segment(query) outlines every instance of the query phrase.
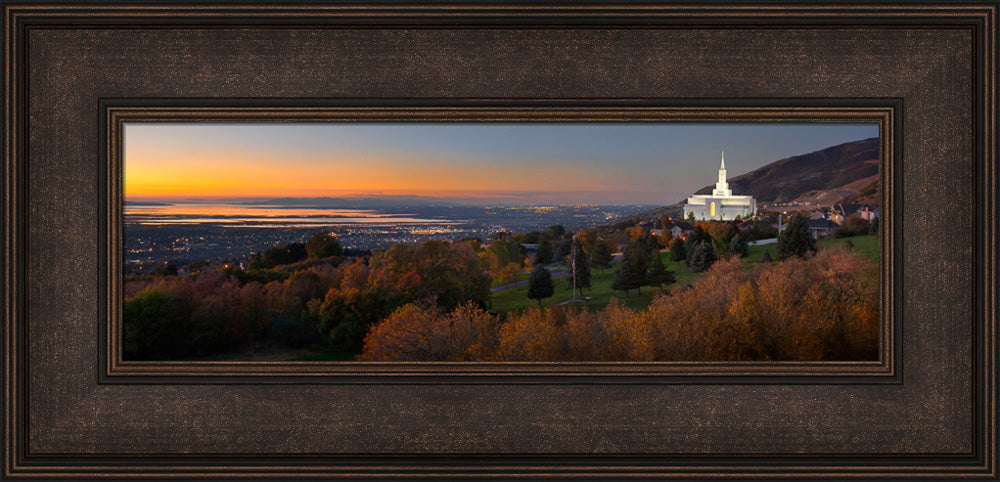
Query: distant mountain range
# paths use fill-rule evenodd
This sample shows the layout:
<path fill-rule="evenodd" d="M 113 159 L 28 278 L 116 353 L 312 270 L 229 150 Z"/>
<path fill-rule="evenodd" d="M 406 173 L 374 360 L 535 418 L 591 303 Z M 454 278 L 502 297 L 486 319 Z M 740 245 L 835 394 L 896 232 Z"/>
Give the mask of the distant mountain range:
<path fill-rule="evenodd" d="M 735 194 L 753 196 L 759 204 L 805 202 L 828 206 L 865 192 L 874 196 L 862 196 L 853 202 L 878 204 L 877 185 L 879 170 L 879 141 L 877 137 L 864 140 L 846 143 L 809 153 L 778 160 L 750 172 L 728 179 L 729 185 Z M 695 192 L 697 194 L 710 194 L 715 186 L 707 186 Z"/>

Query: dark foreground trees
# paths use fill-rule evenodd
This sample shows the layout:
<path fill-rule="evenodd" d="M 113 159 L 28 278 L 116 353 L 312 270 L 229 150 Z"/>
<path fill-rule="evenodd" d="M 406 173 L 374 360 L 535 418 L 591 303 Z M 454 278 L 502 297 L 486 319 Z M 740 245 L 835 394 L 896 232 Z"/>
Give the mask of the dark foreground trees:
<path fill-rule="evenodd" d="M 551 273 L 546 267 L 540 264 L 534 267 L 529 279 L 529 285 L 527 294 L 528 298 L 537 300 L 540 307 L 543 299 L 554 296 L 554 285 Z"/>
<path fill-rule="evenodd" d="M 491 280 L 468 242 L 427 241 L 420 244 L 396 246 L 371 258 L 346 262 L 339 256 L 305 261 L 307 247 L 300 243 L 302 255 L 299 261 L 267 268 L 255 268 L 260 276 L 214 270 L 183 276 L 149 277 L 132 279 L 125 282 L 124 343 L 126 359 L 179 359 L 224 353 L 266 343 L 277 343 L 292 347 L 311 345 L 334 350 L 358 350 L 368 329 L 406 303 L 432 299 L 442 308 L 451 309 L 468 302 L 485 308 L 489 302 Z M 273 260 L 292 251 L 285 247 L 273 249 L 274 255 L 260 258 Z M 313 253 L 336 252 L 320 248 Z"/>
<path fill-rule="evenodd" d="M 806 222 L 806 218 L 800 215 L 796 215 L 786 224 L 783 230 L 778 237 L 777 244 L 778 256 L 779 260 L 784 260 L 794 256 L 803 256 L 808 253 L 816 252 L 815 240 Z"/>

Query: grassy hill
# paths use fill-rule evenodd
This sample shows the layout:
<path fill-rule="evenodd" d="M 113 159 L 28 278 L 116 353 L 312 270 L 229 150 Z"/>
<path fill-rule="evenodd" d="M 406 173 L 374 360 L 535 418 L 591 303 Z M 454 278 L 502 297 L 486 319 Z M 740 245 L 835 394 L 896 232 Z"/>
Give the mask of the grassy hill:
<path fill-rule="evenodd" d="M 656 287 L 643 287 L 641 294 L 630 290 L 630 296 L 626 297 L 623 292 L 611 288 L 614 278 L 614 267 L 604 271 L 592 270 L 591 277 L 592 287 L 584 290 L 584 295 L 591 298 L 589 301 L 572 305 L 592 310 L 598 310 L 604 308 L 612 298 L 617 298 L 630 308 L 644 308 L 649 305 L 654 295 L 662 291 Z M 492 298 L 493 310 L 503 312 L 525 309 L 530 304 L 537 304 L 537 301 L 527 298 L 527 284 L 521 287 L 495 294 Z M 868 259 L 878 261 L 878 243 L 876 235 L 864 235 L 847 238 L 821 239 L 816 243 L 819 249 L 845 243 L 849 240 L 857 251 Z M 700 273 L 691 273 L 684 261 L 679 264 L 669 261 L 669 252 L 662 252 L 661 256 L 665 266 L 674 273 L 678 285 L 688 284 L 701 275 Z M 543 300 L 543 306 L 552 306 L 572 298 L 568 278 L 554 280 L 556 290 L 553 297 Z M 749 269 L 761 262 L 764 250 L 768 250 L 773 260 L 777 261 L 777 245 L 750 246 L 748 257 L 743 259 Z M 673 284 L 666 289 L 673 288 Z"/>

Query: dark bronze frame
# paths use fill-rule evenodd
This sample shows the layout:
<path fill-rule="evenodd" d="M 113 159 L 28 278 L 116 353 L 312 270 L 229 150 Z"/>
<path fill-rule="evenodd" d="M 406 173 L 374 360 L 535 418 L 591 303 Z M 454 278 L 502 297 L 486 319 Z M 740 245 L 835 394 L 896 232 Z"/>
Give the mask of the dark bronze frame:
<path fill-rule="evenodd" d="M 943 5 L 743 4 L 737 6 L 614 4 L 532 6 L 476 4 L 430 5 L 212 5 L 44 4 L 4 2 L 5 90 L 4 169 L 4 476 L 14 478 L 308 477 L 571 478 L 600 477 L 846 477 L 995 478 L 997 474 L 996 389 L 996 3 Z M 220 120 L 624 121 L 875 120 L 883 127 L 883 204 L 890 207 L 881 239 L 883 348 L 878 364 L 361 364 L 137 363 L 121 361 L 117 349 L 120 218 L 120 124 L 129 120 Z M 596 56 L 586 65 L 541 54 L 547 47 L 520 41 L 515 33 L 570 48 L 580 31 L 600 35 L 606 45 L 645 45 L 631 40 L 655 37 L 674 45 L 693 47 L 688 31 L 718 39 L 718 48 L 694 51 L 705 70 L 677 65 L 702 86 L 656 69 L 617 80 L 605 72 L 617 66 L 614 56 Z M 843 68 L 846 81 L 803 66 L 796 72 L 764 73 L 748 63 L 736 66 L 740 81 L 712 78 L 739 38 L 763 42 L 754 55 L 775 47 L 774 62 L 786 62 L 797 53 L 784 42 L 836 59 L 853 59 L 843 48 L 874 36 L 896 48 L 856 55 L 859 69 Z M 296 49 L 312 39 L 344 41 L 371 55 L 399 54 L 427 45 L 445 62 L 463 60 L 469 71 L 406 63 L 395 78 L 365 77 L 363 60 Z M 280 74 L 250 85 L 257 56 L 275 61 L 282 51 L 305 67 L 316 56 L 328 78 L 360 78 L 372 84 L 346 91 L 301 79 L 298 91 L 283 85 Z M 475 69 L 517 76 L 513 66 L 464 55 L 485 47 L 538 67 L 536 85 L 506 87 Z M 973 206 L 950 238 L 916 236 L 943 218 L 932 204 Z M 213 41 L 257 43 L 232 68 L 243 77 L 225 78 L 212 58 L 233 58 Z M 165 92 L 155 91 L 165 66 L 180 70 Z M 418 43 L 375 45 L 363 42 L 398 35 Z M 197 48 L 203 60 L 170 47 L 168 40 Z M 620 52 L 652 62 L 670 52 Z M 949 270 L 929 270 L 927 254 L 937 254 Z M 454 35 L 474 42 L 449 51 Z M 936 409 L 931 417 L 914 410 L 928 404 Z M 877 60 L 894 65 L 899 74 L 880 69 Z M 146 53 L 164 65 L 139 64 Z M 638 84 L 666 79 L 658 90 Z M 934 304 L 933 294 L 956 306 Z"/>
<path fill-rule="evenodd" d="M 898 383 L 894 355 L 899 340 L 894 337 L 900 318 L 894 315 L 893 276 L 902 276 L 902 269 L 892 257 L 881 264 L 882 320 L 880 357 L 872 362 L 708 363 L 704 362 L 532 363 L 415 362 L 405 363 L 349 362 L 146 362 L 122 361 L 120 327 L 122 252 L 122 142 L 123 124 L 130 122 L 568 122 L 875 122 L 886 135 L 881 136 L 881 179 L 891 181 L 897 155 L 893 151 L 894 119 L 900 103 L 890 100 L 879 102 L 887 107 L 847 107 L 852 100 L 826 100 L 841 107 L 714 107 L 704 106 L 666 107 L 617 105 L 613 107 L 556 105 L 544 102 L 516 105 L 472 106 L 419 106 L 397 99 L 394 107 L 352 106 L 317 107 L 315 100 L 310 107 L 253 107 L 249 106 L 183 107 L 176 100 L 163 107 L 143 105 L 143 101 L 124 102 L 126 107 L 110 99 L 102 102 L 108 132 L 107 159 L 107 271 L 104 275 L 107 305 L 105 345 L 108 349 L 104 382 L 120 383 L 180 381 L 225 373 L 228 382 L 239 376 L 254 383 L 273 381 L 308 380 L 312 382 L 369 383 L 394 379 L 400 381 L 454 381 L 488 383 L 563 383 L 585 378 L 589 383 L 618 381 L 627 379 L 661 383 L 691 381 L 692 377 L 727 375 L 713 382 L 732 383 L 754 382 L 753 377 L 798 377 L 798 381 Z M 882 252 L 901 252 L 891 249 L 895 232 L 892 215 L 883 218 Z M 894 184 L 888 181 L 882 185 L 883 205 L 889 213 L 893 204 Z M 211 103 L 203 100 L 182 102 L 193 105 Z"/>

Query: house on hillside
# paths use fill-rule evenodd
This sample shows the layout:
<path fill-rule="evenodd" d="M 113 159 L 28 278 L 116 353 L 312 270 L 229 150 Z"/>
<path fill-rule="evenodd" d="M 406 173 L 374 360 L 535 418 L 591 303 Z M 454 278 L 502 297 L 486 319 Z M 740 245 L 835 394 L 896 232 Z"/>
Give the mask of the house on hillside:
<path fill-rule="evenodd" d="M 817 239 L 824 237 L 830 236 L 840 225 L 827 219 L 807 219 L 806 224 L 814 238 Z"/>
<path fill-rule="evenodd" d="M 831 217 L 832 221 L 842 224 L 846 218 L 852 215 L 856 215 L 868 221 L 871 221 L 879 216 L 878 211 L 878 207 L 873 207 L 863 204 L 838 204 L 833 207 L 833 213 Z"/>
<path fill-rule="evenodd" d="M 679 237 L 686 237 L 687 234 L 693 232 L 694 228 L 690 223 L 684 222 L 674 222 L 667 225 L 665 229 L 655 229 L 651 231 L 654 236 L 662 236 L 663 232 L 666 231 L 670 233 L 672 237 L 676 238 Z"/>

